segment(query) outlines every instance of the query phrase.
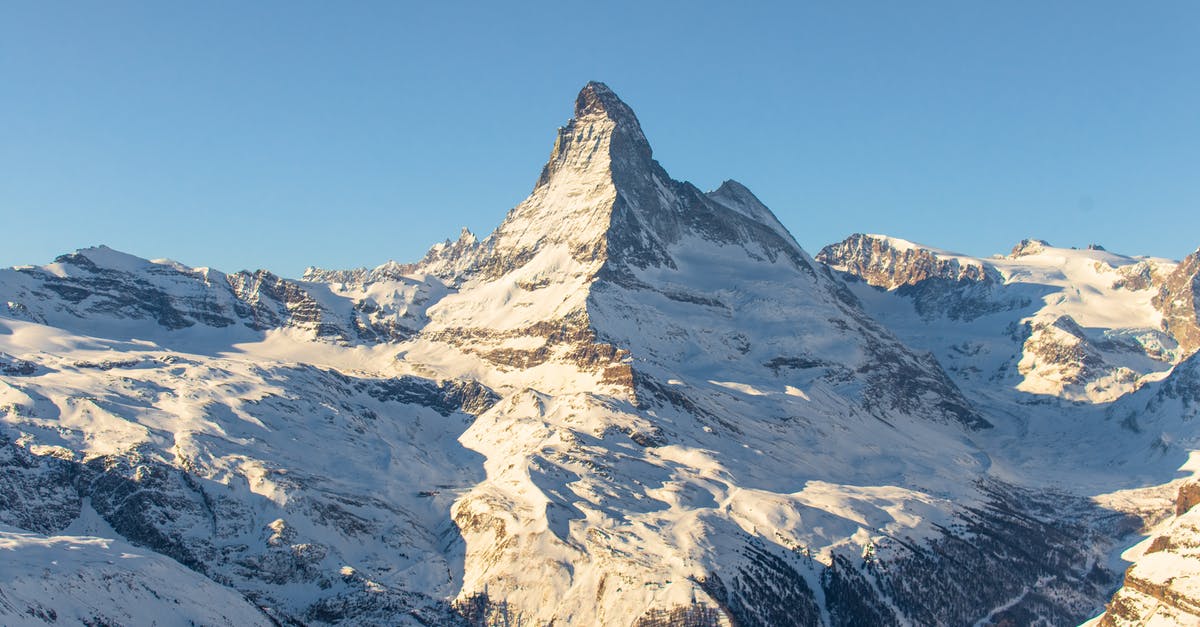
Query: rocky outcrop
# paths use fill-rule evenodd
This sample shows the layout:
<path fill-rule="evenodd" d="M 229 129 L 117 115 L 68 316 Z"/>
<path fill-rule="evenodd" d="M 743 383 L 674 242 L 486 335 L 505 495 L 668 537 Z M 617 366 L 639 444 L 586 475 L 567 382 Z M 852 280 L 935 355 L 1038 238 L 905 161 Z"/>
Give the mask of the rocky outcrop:
<path fill-rule="evenodd" d="M 1045 251 L 1050 245 L 1048 241 L 1037 239 L 1024 239 L 1014 246 L 1010 252 L 1009 257 L 1016 259 L 1020 257 L 1039 254 Z"/>
<path fill-rule="evenodd" d="M 1200 348 L 1200 250 L 1197 250 L 1182 261 L 1171 274 L 1166 277 L 1154 300 L 1154 305 L 1162 312 L 1164 328 L 1174 336 L 1183 350 L 1189 354 Z"/>
<path fill-rule="evenodd" d="M 1023 240 L 1008 257 L 976 258 L 940 251 L 884 236 L 855 235 L 842 242 L 826 247 L 818 258 L 843 274 L 853 289 L 859 280 L 886 292 L 887 298 L 865 298 L 874 314 L 907 330 L 915 327 L 907 319 L 905 302 L 920 319 L 916 328 L 927 328 L 909 337 L 921 345 L 938 336 L 948 338 L 929 347 L 942 364 L 975 387 L 1000 384 L 1022 392 L 1096 403 L 1111 401 L 1160 376 L 1185 354 L 1174 337 L 1160 329 L 1154 296 L 1173 264 L 1165 260 L 1123 257 L 1092 246 L 1085 251 L 1055 248 L 1041 240 Z M 1001 329 L 1004 335 L 978 334 L 978 328 Z M 948 341 L 956 329 L 961 330 L 961 341 Z"/>
<path fill-rule="evenodd" d="M 1125 289 L 1135 291 L 1148 290 L 1152 289 L 1157 290 L 1166 280 L 1167 274 L 1157 261 L 1144 259 L 1132 264 L 1121 266 L 1114 270 L 1119 277 L 1112 282 L 1112 287 L 1116 289 Z"/>
<path fill-rule="evenodd" d="M 418 263 L 400 263 L 390 261 L 374 268 L 358 268 L 350 270 L 331 270 L 308 266 L 303 275 L 303 281 L 322 283 L 336 283 L 358 285 L 391 281 L 403 281 L 428 275 L 451 283 L 464 272 L 471 261 L 479 243 L 475 235 L 464 226 L 457 240 L 447 240 L 434 244 Z"/>
<path fill-rule="evenodd" d="M 932 279 L 941 279 L 956 283 L 968 282 L 985 283 L 998 283 L 1003 281 L 996 271 L 981 264 L 964 258 L 949 256 L 899 240 L 875 235 L 854 234 L 841 242 L 824 247 L 817 255 L 816 260 L 858 277 L 871 285 L 890 290 L 905 286 L 915 285 Z"/>
<path fill-rule="evenodd" d="M 1200 496 L 1200 484 L 1186 483 L 1180 487 L 1176 503 L 1176 515 L 1165 523 L 1158 525 L 1144 552 L 1127 571 L 1122 585 L 1107 606 L 1099 625 L 1103 627 L 1120 627 L 1151 624 L 1200 625 L 1200 511 L 1194 507 Z"/>
<path fill-rule="evenodd" d="M 1029 306 L 1029 300 L 1022 296 L 1006 296 L 1003 292 L 1004 279 L 996 269 L 980 261 L 923 247 L 898 239 L 875 235 L 854 234 L 841 242 L 827 246 L 818 253 L 816 259 L 849 276 L 881 289 L 888 290 L 911 300 L 919 313 L 927 319 L 944 318 L 967 321 L 989 314 Z"/>
<path fill-rule="evenodd" d="M 1022 347 L 1022 357 L 1016 366 L 1018 371 L 1027 380 L 1022 384 L 1034 388 L 1045 385 L 1051 386 L 1065 397 L 1105 396 L 1107 387 L 1115 387 L 1119 393 L 1107 395 L 1111 397 L 1119 396 L 1123 391 L 1137 382 L 1142 373 L 1120 364 L 1119 357 L 1123 355 L 1140 356 L 1146 353 L 1145 347 L 1133 340 L 1120 338 L 1099 338 L 1089 335 L 1071 316 L 1061 316 L 1052 320 L 1037 320 L 1030 324 L 1028 335 Z"/>
<path fill-rule="evenodd" d="M 147 322 L 166 332 L 189 330 L 245 339 L 273 330 L 285 330 L 325 342 L 346 345 L 400 341 L 413 335 L 425 321 L 424 309 L 446 290 L 436 278 L 424 281 L 397 274 L 401 286 L 375 297 L 357 283 L 333 298 L 326 284 L 288 280 L 264 270 L 226 274 L 214 270 L 189 268 L 169 261 L 149 262 L 101 246 L 61 256 L 49 265 L 0 271 L 0 286 L 11 299 L 7 307 L 16 319 L 84 331 L 102 320 L 133 332 Z M 313 272 L 315 279 L 355 279 L 355 275 Z M 364 278 L 391 276 L 389 267 Z M 345 299 L 343 307 L 329 308 L 340 296 Z"/>
<path fill-rule="evenodd" d="M 283 279 L 265 270 L 259 270 L 252 273 L 244 272 L 229 275 L 229 284 L 236 299 L 234 307 L 246 326 L 256 331 L 262 331 L 286 327 L 298 328 L 312 333 L 318 338 L 344 343 L 349 343 L 351 336 L 339 321 L 310 294 L 298 284 Z"/>
<path fill-rule="evenodd" d="M 1200 417 L 1200 353 L 1196 353 L 1179 363 L 1164 380 L 1144 387 L 1136 393 L 1120 399 L 1106 410 L 1108 417 L 1116 420 L 1129 429 L 1136 432 L 1142 431 L 1144 427 L 1157 431 L 1162 430 L 1173 432 L 1180 423 L 1186 423 Z M 1190 440 L 1185 439 L 1181 444 L 1186 445 Z M 1167 446 L 1165 439 L 1162 446 Z"/>

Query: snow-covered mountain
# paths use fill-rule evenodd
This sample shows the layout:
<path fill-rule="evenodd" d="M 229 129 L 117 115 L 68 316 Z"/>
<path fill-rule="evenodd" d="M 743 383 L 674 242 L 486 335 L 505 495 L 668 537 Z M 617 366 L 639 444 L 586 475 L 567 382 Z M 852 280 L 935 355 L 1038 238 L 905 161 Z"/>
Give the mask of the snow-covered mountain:
<path fill-rule="evenodd" d="M 1194 523 L 1196 452 L 1200 447 L 1200 433 L 1194 420 L 1200 412 L 1200 354 L 1196 350 L 1200 250 L 1181 261 L 1116 255 L 1094 246 L 1084 250 L 1055 248 L 1040 240 L 1024 240 L 1009 255 L 980 259 L 878 235 L 854 235 L 821 251 L 817 258 L 841 272 L 867 309 L 913 347 L 932 351 L 974 404 L 998 426 L 977 440 L 1014 477 L 1073 487 L 1107 508 L 1140 516 L 1147 538 L 1121 555 L 1133 565 L 1099 625 L 1200 624 L 1200 594 L 1191 584 L 1200 536 Z"/>
<path fill-rule="evenodd" d="M 856 236 L 811 258 L 752 192 L 732 180 L 710 193 L 671 178 L 656 161 L 634 112 L 603 84 L 587 84 L 530 195 L 481 241 L 468 231 L 433 247 L 421 261 L 354 270 L 309 269 L 299 281 L 261 271 L 229 274 L 95 248 L 0 272 L 0 522 L 0 547 L 18 557 L 0 562 L 0 615 L 28 620 L 237 623 L 693 625 L 1070 624 L 1098 615 L 1122 581 L 1119 554 L 1164 507 L 1161 496 L 1195 440 L 1184 411 L 1196 397 L 1181 365 L 1195 347 L 1195 265 L 1025 244 L 1009 258 L 980 260 L 878 236 Z M 158 600 L 139 614 L 120 602 L 125 588 Z M 200 602 L 165 611 L 186 587 L 202 590 Z M 29 564 L 49 558 L 64 566 L 40 571 Z"/>
<path fill-rule="evenodd" d="M 1197 269 L 1165 259 L 1124 257 L 1095 247 L 1084 250 L 1056 248 L 1040 240 L 1024 240 L 1008 256 L 979 259 L 878 235 L 855 235 L 823 249 L 817 258 L 832 267 L 883 291 L 851 287 L 871 312 L 912 345 L 932 350 L 964 386 L 977 391 L 994 388 L 1012 396 L 1029 394 L 1092 403 L 1111 401 L 1167 373 L 1182 357 L 1194 351 L 1196 299 L 1190 290 Z"/>

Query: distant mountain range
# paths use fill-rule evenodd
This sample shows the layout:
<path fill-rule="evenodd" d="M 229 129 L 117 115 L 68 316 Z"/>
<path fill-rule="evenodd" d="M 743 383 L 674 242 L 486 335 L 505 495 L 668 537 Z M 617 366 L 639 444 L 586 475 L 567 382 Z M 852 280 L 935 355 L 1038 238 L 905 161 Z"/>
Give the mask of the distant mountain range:
<path fill-rule="evenodd" d="M 5 624 L 448 625 L 971 625 L 1200 623 L 1200 491 L 1193 452 L 1200 450 L 1200 250 L 1180 262 L 1023 240 L 1006 256 L 975 258 L 880 235 L 855 234 L 810 256 L 751 191 L 731 180 L 710 193 L 671 178 L 654 158 L 634 112 L 602 83 L 583 88 L 532 192 L 483 240 L 470 233 L 434 246 L 421 261 L 350 270 L 309 269 L 299 281 L 262 271 L 230 273 L 132 256 L 100 246 L 64 255 L 48 265 L 0 269 L 0 621 Z"/>

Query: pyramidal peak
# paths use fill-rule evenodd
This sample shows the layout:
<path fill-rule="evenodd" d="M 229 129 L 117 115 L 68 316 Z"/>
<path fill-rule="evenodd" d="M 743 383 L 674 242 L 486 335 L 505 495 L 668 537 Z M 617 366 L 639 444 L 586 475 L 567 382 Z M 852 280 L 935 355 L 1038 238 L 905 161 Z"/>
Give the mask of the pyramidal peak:
<path fill-rule="evenodd" d="M 448 280 L 456 290 L 428 310 L 429 321 L 421 336 L 447 343 L 492 365 L 509 366 L 552 363 L 576 374 L 559 390 L 602 389 L 608 394 L 655 395 L 653 381 L 668 381 L 677 376 L 681 357 L 687 354 L 686 368 L 696 373 L 739 370 L 739 380 L 775 380 L 779 369 L 764 364 L 807 364 L 805 355 L 818 354 L 861 376 L 863 387 L 894 391 L 889 407 L 923 407 L 925 417 L 981 429 L 989 424 L 971 410 L 941 369 L 908 351 L 866 316 L 832 276 L 823 272 L 761 201 L 739 182 L 727 181 L 711 193 L 674 179 L 654 160 L 633 111 L 602 83 L 588 83 L 576 99 L 574 117 L 559 130 L 553 151 L 535 189 L 477 247 L 464 247 L 464 271 Z M 896 383 L 901 371 L 933 373 L 911 386 Z M 835 356 L 825 344 L 833 336 L 841 339 Z M 928 397 L 946 401 L 935 408 L 927 403 Z"/>
<path fill-rule="evenodd" d="M 575 98 L 573 117 L 558 130 L 553 149 L 530 196 L 510 212 L 498 228 L 480 245 L 478 263 L 466 271 L 484 279 L 495 278 L 526 265 L 543 255 L 570 263 L 554 262 L 554 266 L 572 276 L 591 278 L 606 270 L 609 276 L 629 276 L 629 268 L 674 267 L 678 245 L 692 237 L 721 245 L 743 246 L 751 256 L 792 259 L 796 266 L 807 266 L 803 252 L 771 212 L 740 184 L 730 182 L 708 195 L 689 183 L 673 180 L 655 159 L 635 112 L 604 83 L 589 82 Z M 547 258 L 537 265 L 546 269 Z"/>
<path fill-rule="evenodd" d="M 512 284 L 535 285 L 563 282 L 582 285 L 601 275 L 629 283 L 635 270 L 654 268 L 677 269 L 677 257 L 699 244 L 740 248 L 750 260 L 786 260 L 795 268 L 811 272 L 811 260 L 777 218 L 751 191 L 737 181 L 727 180 L 718 189 L 705 193 L 693 185 L 673 179 L 655 159 L 634 110 L 603 82 L 588 82 L 575 97 L 573 116 L 558 130 L 551 152 L 530 195 L 510 211 L 495 230 L 481 241 L 466 230 L 458 240 L 436 243 L 417 264 L 395 264 L 389 272 L 312 270 L 305 273 L 306 280 L 328 281 L 385 279 L 400 275 L 433 276 L 453 287 L 507 276 Z"/>
<path fill-rule="evenodd" d="M 634 112 L 605 83 L 589 82 L 579 93 L 576 99 L 573 117 L 566 125 L 560 128 L 551 155 L 538 181 L 538 188 L 547 185 L 554 176 L 561 172 L 573 175 L 610 173 L 613 162 L 635 168 L 648 168 L 652 160 L 652 152 Z"/>
<path fill-rule="evenodd" d="M 603 82 L 591 81 L 582 88 L 576 99 L 574 117 L 578 119 L 593 115 L 600 114 L 608 117 L 614 121 L 640 128 L 637 118 L 631 108 L 627 105 Z"/>

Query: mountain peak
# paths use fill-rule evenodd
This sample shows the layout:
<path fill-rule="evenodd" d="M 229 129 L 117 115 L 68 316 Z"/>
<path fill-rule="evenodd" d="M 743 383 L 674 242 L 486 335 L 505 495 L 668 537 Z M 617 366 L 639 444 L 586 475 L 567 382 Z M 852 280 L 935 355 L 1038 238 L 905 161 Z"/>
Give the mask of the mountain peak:
<path fill-rule="evenodd" d="M 637 119 L 632 110 L 604 83 L 595 81 L 590 81 L 582 88 L 576 99 L 574 116 L 578 118 L 598 114 L 603 114 L 615 120 L 619 119 L 631 121 L 637 125 Z"/>
<path fill-rule="evenodd" d="M 565 170 L 578 174 L 584 172 L 610 172 L 613 165 L 619 168 L 626 166 L 636 169 L 646 169 L 652 160 L 652 152 L 634 112 L 605 84 L 593 81 L 586 84 L 576 98 L 574 116 L 558 133 L 552 153 L 538 182 L 539 187 L 545 185 L 556 173 Z"/>
<path fill-rule="evenodd" d="M 1042 252 L 1047 248 L 1052 246 L 1047 241 L 1040 239 L 1028 238 L 1022 240 L 1014 246 L 1010 253 L 1010 258 L 1016 258 L 1024 256 L 1037 254 Z"/>
<path fill-rule="evenodd" d="M 688 237 L 747 248 L 747 254 L 773 260 L 781 253 L 796 265 L 811 269 L 795 241 L 774 216 L 747 188 L 730 180 L 708 195 L 690 184 L 676 181 L 653 159 L 652 150 L 632 109 L 603 83 L 589 81 L 577 95 L 573 117 L 558 130 L 553 149 L 530 196 L 513 210 L 481 246 L 471 274 L 491 279 L 526 264 L 541 252 L 562 247 L 584 276 L 591 276 L 603 266 L 610 276 L 624 276 L 628 268 L 675 267 L 670 248 Z"/>

